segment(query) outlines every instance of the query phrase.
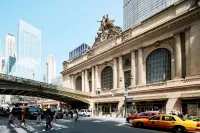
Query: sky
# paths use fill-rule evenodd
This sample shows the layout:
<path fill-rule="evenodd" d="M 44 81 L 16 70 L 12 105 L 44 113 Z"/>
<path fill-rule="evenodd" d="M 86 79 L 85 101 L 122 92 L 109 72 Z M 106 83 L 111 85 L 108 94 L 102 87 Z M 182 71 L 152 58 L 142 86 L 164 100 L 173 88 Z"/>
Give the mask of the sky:
<path fill-rule="evenodd" d="M 74 49 L 78 46 L 85 42 L 89 45 L 92 46 L 94 42 L 96 34 L 100 25 L 97 21 L 101 20 L 103 15 L 109 14 L 109 19 L 115 19 L 115 25 L 123 27 L 123 0 L 0 0 L 0 30 L 1 50 L 5 54 L 5 40 L 7 33 L 13 34 L 18 41 L 18 30 L 19 18 L 27 22 L 37 28 L 41 30 L 42 36 L 41 45 L 42 43 L 42 74 L 45 74 L 45 63 L 47 56 L 51 54 L 55 57 L 56 63 L 56 72 L 58 76 L 62 69 L 62 62 L 68 59 L 68 55 L 70 51 Z"/>

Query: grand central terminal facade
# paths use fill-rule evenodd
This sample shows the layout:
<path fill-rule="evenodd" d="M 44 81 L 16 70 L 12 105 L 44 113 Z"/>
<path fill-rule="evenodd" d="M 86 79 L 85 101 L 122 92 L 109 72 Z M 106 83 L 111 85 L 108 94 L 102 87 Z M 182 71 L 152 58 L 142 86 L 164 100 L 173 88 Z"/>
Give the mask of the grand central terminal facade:
<path fill-rule="evenodd" d="M 161 110 L 167 113 L 174 111 L 187 113 L 193 116 L 200 115 L 200 10 L 199 3 L 195 0 L 182 0 L 133 27 L 123 32 L 120 27 L 109 24 L 104 27 L 100 27 L 101 31 L 96 38 L 93 46 L 88 52 L 71 61 L 63 61 L 63 71 L 61 72 L 63 79 L 63 86 L 66 87 L 91 93 L 91 100 L 90 108 L 93 110 L 98 110 L 101 115 L 102 111 L 115 117 L 116 110 L 123 108 L 125 99 L 124 94 L 127 94 L 126 104 L 128 113 L 132 110 L 134 105 L 139 112 Z"/>

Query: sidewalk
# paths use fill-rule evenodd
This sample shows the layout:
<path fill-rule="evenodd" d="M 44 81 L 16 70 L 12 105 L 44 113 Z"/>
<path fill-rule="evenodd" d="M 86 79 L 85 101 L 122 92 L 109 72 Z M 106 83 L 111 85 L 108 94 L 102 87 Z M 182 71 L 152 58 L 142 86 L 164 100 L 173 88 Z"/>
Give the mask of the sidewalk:
<path fill-rule="evenodd" d="M 115 121 L 119 122 L 124 123 L 126 122 L 126 118 L 119 118 L 107 116 L 91 116 L 91 118 L 98 119 L 105 121 Z"/>

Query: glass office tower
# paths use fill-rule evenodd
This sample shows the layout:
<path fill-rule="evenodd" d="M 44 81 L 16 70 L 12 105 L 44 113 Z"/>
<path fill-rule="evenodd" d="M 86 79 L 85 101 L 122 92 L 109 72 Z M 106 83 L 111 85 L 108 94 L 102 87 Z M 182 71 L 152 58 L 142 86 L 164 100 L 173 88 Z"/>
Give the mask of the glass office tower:
<path fill-rule="evenodd" d="M 144 20 L 154 15 L 164 9 L 168 7 L 178 1 L 179 0 L 123 0 L 123 29 L 125 30 L 137 24 L 138 24 Z"/>
<path fill-rule="evenodd" d="M 90 45 L 89 47 L 86 43 L 84 43 L 82 44 L 70 52 L 69 53 L 69 61 L 71 61 L 76 58 L 77 58 L 87 52 L 88 52 L 89 48 L 90 50 Z"/>
<path fill-rule="evenodd" d="M 18 42 L 17 61 L 17 75 L 15 76 L 19 76 L 25 78 L 36 80 L 40 81 L 41 79 L 41 31 L 26 22 L 22 20 L 19 21 L 18 38 Z"/>

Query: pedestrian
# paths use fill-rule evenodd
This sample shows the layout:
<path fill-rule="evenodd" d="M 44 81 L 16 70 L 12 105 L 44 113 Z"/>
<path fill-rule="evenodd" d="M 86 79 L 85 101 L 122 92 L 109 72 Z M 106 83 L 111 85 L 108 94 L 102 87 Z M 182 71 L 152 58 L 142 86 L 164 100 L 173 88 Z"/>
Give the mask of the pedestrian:
<path fill-rule="evenodd" d="M 70 111 L 71 117 L 72 119 L 73 117 L 73 111 L 72 110 Z"/>
<path fill-rule="evenodd" d="M 74 115 L 75 114 L 74 116 L 75 120 L 75 125 L 76 123 L 76 122 L 80 122 L 78 119 L 78 113 L 75 109 Z"/>
<path fill-rule="evenodd" d="M 37 112 L 37 123 L 41 123 L 41 113 L 38 109 Z"/>
<path fill-rule="evenodd" d="M 25 114 L 25 112 L 22 112 L 20 126 L 23 122 L 24 124 L 25 128 L 26 127 Z"/>
<path fill-rule="evenodd" d="M 56 121 L 56 117 L 57 113 L 55 112 L 53 116 L 52 122 L 51 123 L 53 127 L 53 123 L 57 122 Z"/>
<path fill-rule="evenodd" d="M 13 113 L 12 111 L 10 115 L 9 116 L 9 120 L 8 125 L 9 127 L 11 123 L 12 124 L 16 127 L 20 127 L 18 125 L 14 124 L 14 121 L 15 119 L 13 115 Z"/>
<path fill-rule="evenodd" d="M 52 128 L 51 121 L 51 116 L 49 115 L 49 111 L 46 115 L 46 129 L 50 128 L 51 129 Z"/>

